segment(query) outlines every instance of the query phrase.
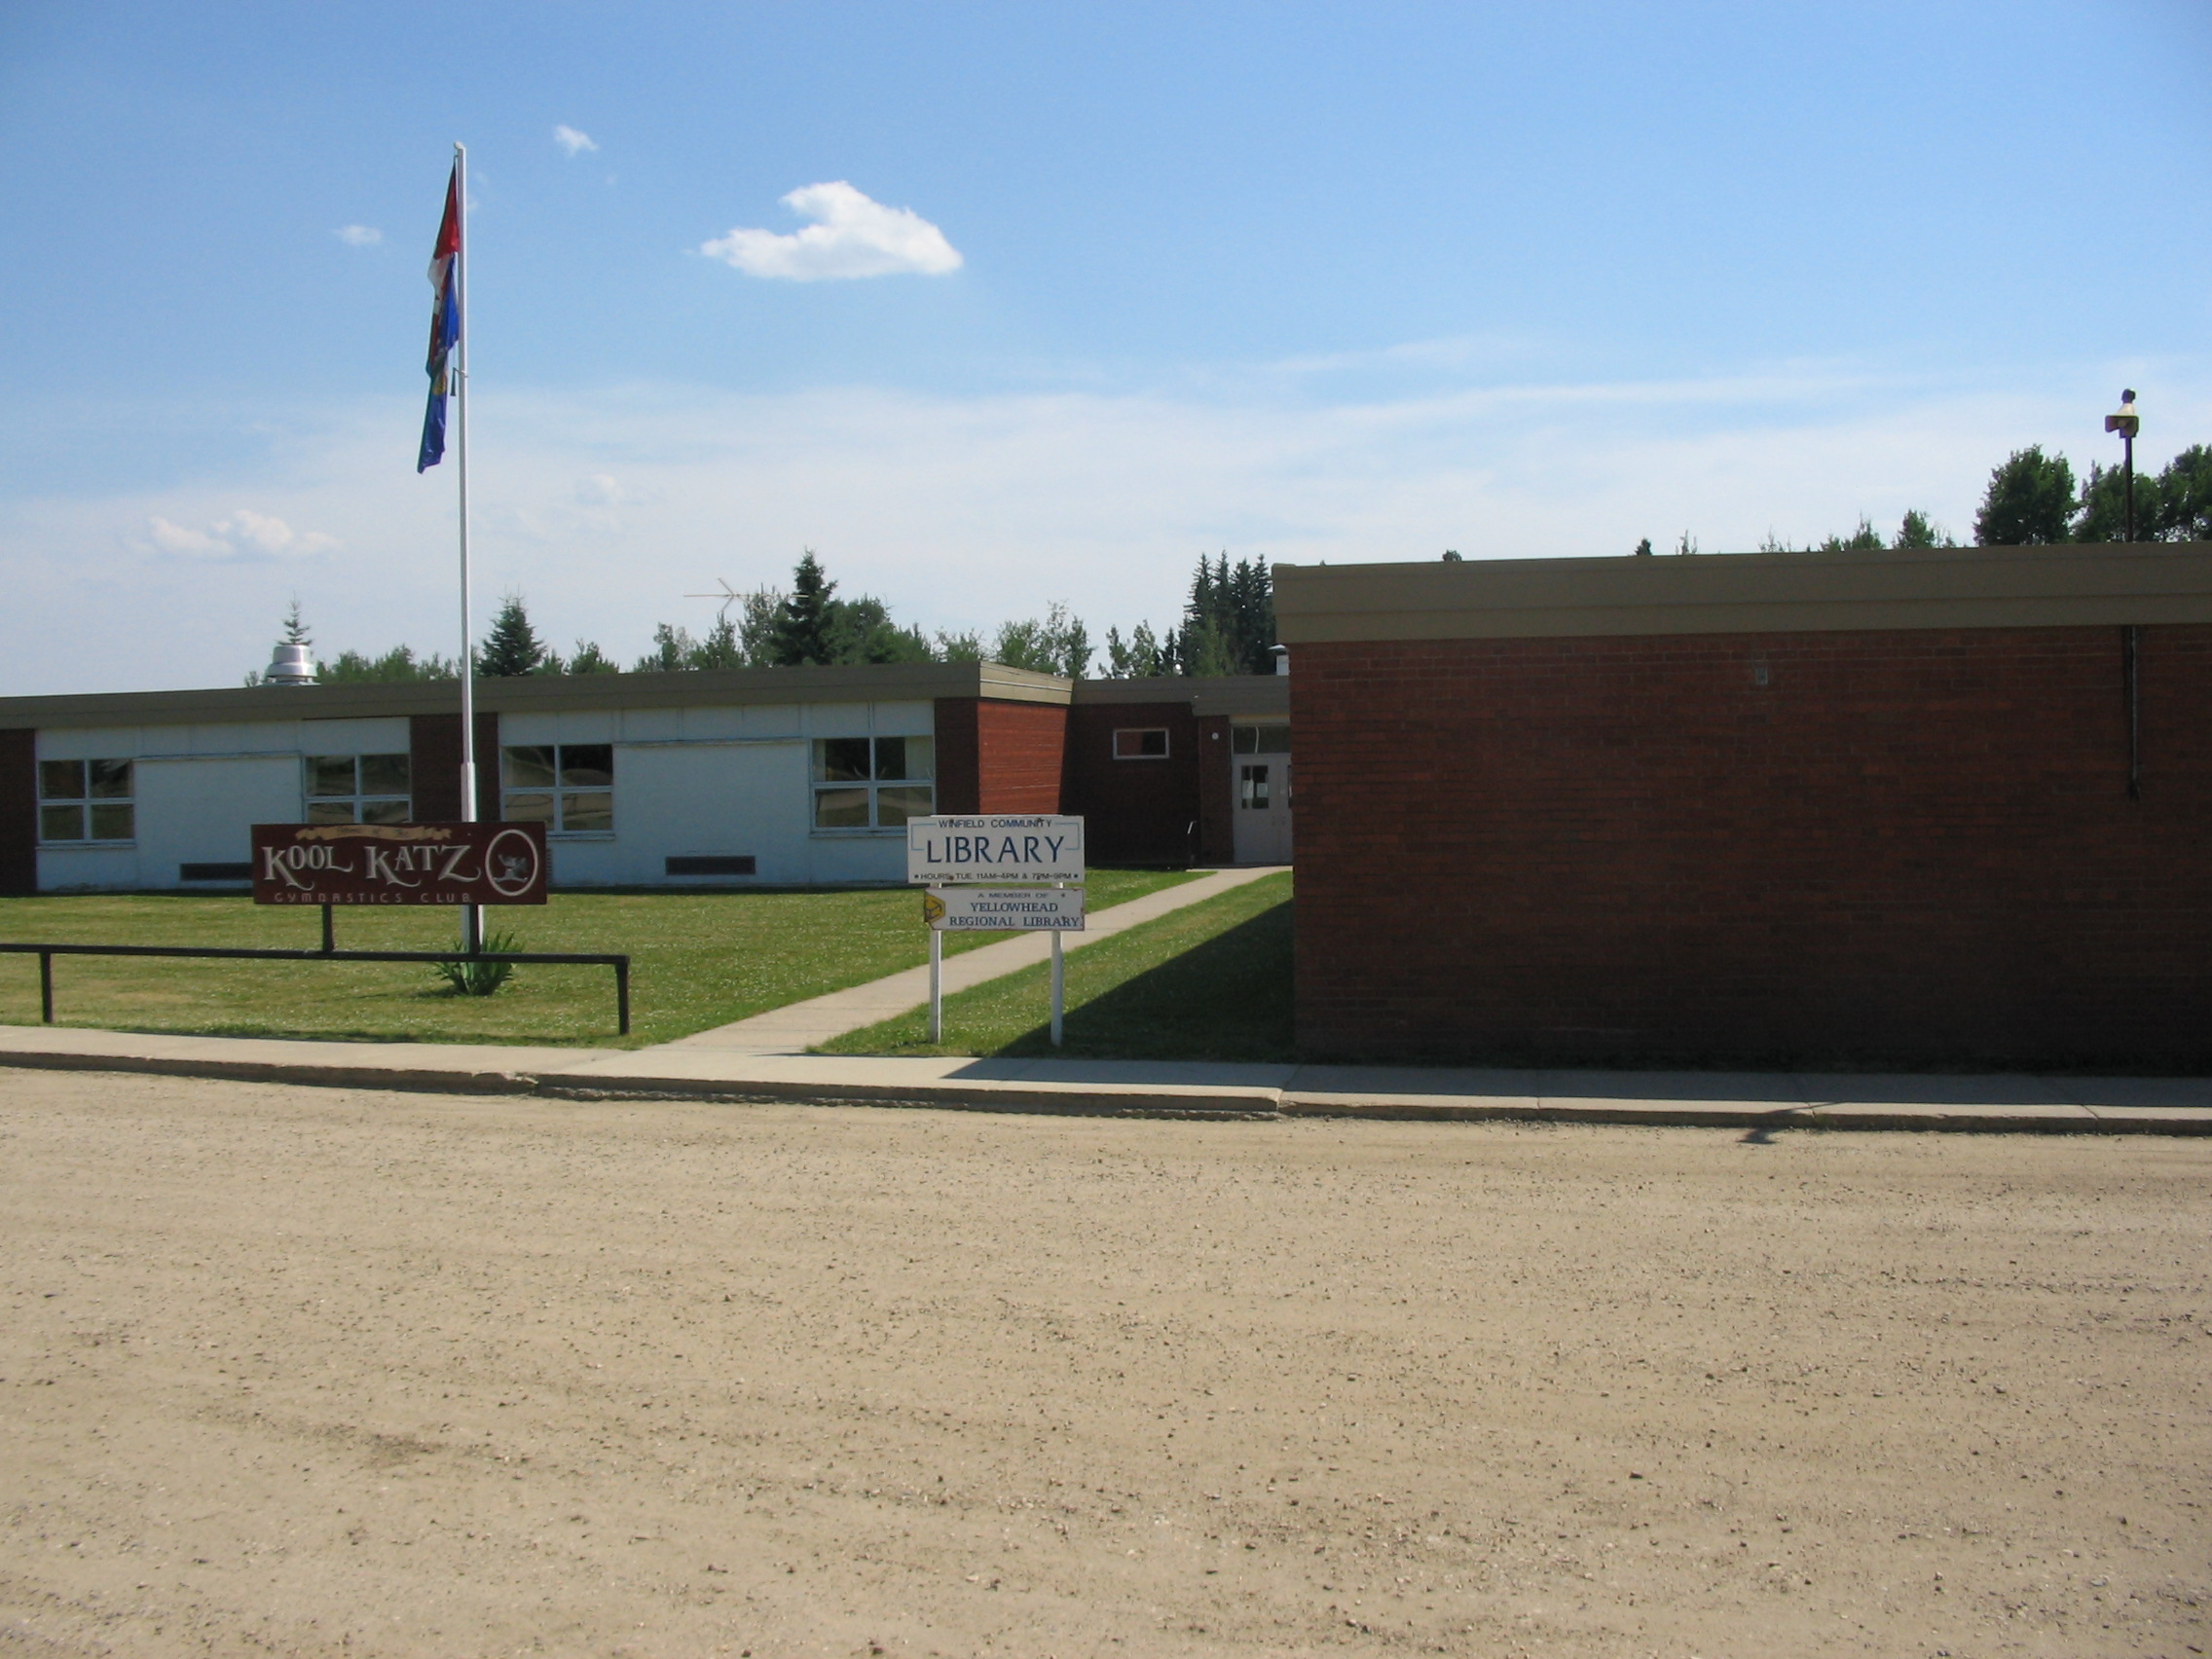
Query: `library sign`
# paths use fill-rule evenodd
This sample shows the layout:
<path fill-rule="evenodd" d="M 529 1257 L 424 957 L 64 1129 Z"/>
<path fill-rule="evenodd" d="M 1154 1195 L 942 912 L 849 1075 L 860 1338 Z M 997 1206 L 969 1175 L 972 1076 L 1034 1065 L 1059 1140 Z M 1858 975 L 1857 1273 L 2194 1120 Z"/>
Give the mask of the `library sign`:
<path fill-rule="evenodd" d="M 391 825 L 254 825 L 251 830 L 255 903 L 275 904 L 378 905 L 382 904 L 474 905 L 545 903 L 548 864 L 544 826 L 539 823 L 455 823 Z"/>

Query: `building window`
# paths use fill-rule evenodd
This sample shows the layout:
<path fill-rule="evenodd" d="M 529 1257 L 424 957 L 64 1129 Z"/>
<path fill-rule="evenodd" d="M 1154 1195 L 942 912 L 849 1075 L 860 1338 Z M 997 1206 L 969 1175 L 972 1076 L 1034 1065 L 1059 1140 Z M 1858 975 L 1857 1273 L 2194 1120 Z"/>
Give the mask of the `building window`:
<path fill-rule="evenodd" d="M 1288 724 L 1267 724 L 1263 725 L 1238 725 L 1232 728 L 1233 750 L 1236 754 L 1289 754 L 1291 750 L 1291 729 Z"/>
<path fill-rule="evenodd" d="M 899 829 L 909 819 L 934 813 L 934 739 L 923 737 L 856 737 L 815 740 L 812 747 L 813 825 L 818 830 Z"/>
<path fill-rule="evenodd" d="M 1270 766 L 1246 764 L 1240 767 L 1240 804 L 1243 809 L 1266 810 L 1270 804 Z"/>
<path fill-rule="evenodd" d="M 45 760 L 39 763 L 40 840 L 51 843 L 126 843 L 134 839 L 133 762 L 129 759 L 101 759 Z"/>
<path fill-rule="evenodd" d="M 610 834 L 613 830 L 613 749 L 611 744 L 567 745 L 510 746 L 501 749 L 502 786 L 502 818 L 509 822 L 543 822 L 551 832 Z"/>
<path fill-rule="evenodd" d="M 1118 728 L 1113 733 L 1113 755 L 1116 759 L 1138 759 L 1166 758 L 1169 755 L 1169 736 L 1167 728 Z"/>
<path fill-rule="evenodd" d="M 400 824 L 411 817 L 411 760 L 406 753 L 352 756 L 312 756 L 304 757 L 307 823 L 313 824 Z"/>

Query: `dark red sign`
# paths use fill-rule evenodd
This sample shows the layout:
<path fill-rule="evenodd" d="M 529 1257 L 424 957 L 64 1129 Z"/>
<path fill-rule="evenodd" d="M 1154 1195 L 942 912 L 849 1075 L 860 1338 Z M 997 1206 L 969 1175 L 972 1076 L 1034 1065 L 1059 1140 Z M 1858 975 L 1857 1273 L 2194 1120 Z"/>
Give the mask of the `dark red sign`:
<path fill-rule="evenodd" d="M 254 902 L 280 904 L 419 904 L 441 905 L 544 904 L 548 866 L 544 825 L 540 823 L 434 823 L 394 825 L 253 825 Z"/>

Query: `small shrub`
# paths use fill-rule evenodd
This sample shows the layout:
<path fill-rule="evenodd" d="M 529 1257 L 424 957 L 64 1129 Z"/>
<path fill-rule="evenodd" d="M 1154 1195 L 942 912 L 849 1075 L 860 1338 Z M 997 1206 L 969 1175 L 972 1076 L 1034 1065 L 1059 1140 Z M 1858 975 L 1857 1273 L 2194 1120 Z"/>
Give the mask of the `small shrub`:
<path fill-rule="evenodd" d="M 433 963 L 433 973 L 457 995 L 491 996 L 511 977 L 514 964 L 508 962 L 473 960 L 463 957 Z M 512 933 L 489 932 L 484 935 L 482 951 L 495 954 L 513 953 L 520 949 L 518 938 Z"/>

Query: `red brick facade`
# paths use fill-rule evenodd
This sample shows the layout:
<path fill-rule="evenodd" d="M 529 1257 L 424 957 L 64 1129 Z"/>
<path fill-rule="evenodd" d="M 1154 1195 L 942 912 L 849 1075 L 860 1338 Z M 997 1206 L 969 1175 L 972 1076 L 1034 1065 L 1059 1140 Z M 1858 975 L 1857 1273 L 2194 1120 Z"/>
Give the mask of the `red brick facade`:
<path fill-rule="evenodd" d="M 35 728 L 0 728 L 0 895 L 20 896 L 37 892 L 38 803 Z"/>
<path fill-rule="evenodd" d="M 2121 630 L 2116 626 L 1301 645 L 1291 692 L 1300 752 L 1297 1005 L 1300 1043 L 1311 1052 L 1492 1061 L 2200 1068 L 2212 1063 L 2212 626 L 2141 629 L 2139 798 L 2131 798 Z"/>
<path fill-rule="evenodd" d="M 1068 746 L 1066 810 L 1086 817 L 1086 844 L 1092 862 L 1183 865 L 1196 858 L 1194 828 L 1198 810 L 1199 740 L 1190 702 L 1078 704 L 1064 711 Z M 1115 731 L 1164 729 L 1168 752 L 1164 758 L 1116 758 L 1114 752 Z"/>
<path fill-rule="evenodd" d="M 461 819 L 460 766 L 461 722 L 459 714 L 413 715 L 410 719 L 410 766 L 414 820 L 421 822 L 452 822 Z M 475 747 L 479 821 L 497 821 L 500 816 L 498 719 L 496 713 L 477 712 Z"/>
<path fill-rule="evenodd" d="M 993 699 L 940 698 L 935 704 L 937 807 L 940 813 L 1059 813 L 1066 744 L 1066 709 L 1055 705 Z"/>

